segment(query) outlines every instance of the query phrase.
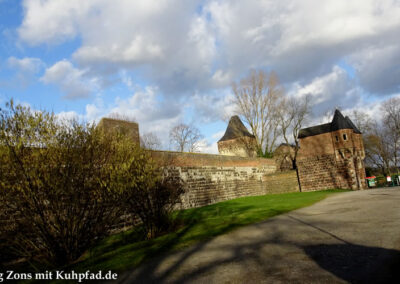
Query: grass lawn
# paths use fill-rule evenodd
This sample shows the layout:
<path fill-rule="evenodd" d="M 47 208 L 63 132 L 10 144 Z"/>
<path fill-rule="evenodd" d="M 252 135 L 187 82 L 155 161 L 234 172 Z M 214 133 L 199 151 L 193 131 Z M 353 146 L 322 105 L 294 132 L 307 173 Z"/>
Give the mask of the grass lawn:
<path fill-rule="evenodd" d="M 183 248 L 228 232 L 236 228 L 264 220 L 274 216 L 307 206 L 319 201 L 332 194 L 346 190 L 327 190 L 314 192 L 298 193 L 274 194 L 261 196 L 245 197 L 218 203 L 204 207 L 185 210 L 176 212 L 175 218 L 179 218 L 185 225 L 175 232 L 167 234 L 151 240 L 138 241 L 137 236 L 137 232 L 133 230 L 113 235 L 107 238 L 85 255 L 82 261 L 70 268 L 72 269 L 86 271 L 111 270 L 114 272 L 120 272 L 136 266 L 150 258 L 165 252 Z"/>

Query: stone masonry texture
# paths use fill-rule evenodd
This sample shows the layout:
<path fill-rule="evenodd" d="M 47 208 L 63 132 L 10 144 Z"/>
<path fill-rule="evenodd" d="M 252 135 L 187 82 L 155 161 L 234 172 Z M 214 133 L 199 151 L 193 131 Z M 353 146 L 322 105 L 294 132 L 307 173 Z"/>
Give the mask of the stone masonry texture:
<path fill-rule="evenodd" d="M 182 197 L 181 209 L 203 206 L 226 200 L 234 199 L 239 197 L 299 191 L 298 186 L 297 177 L 295 171 L 282 172 L 276 173 L 276 165 L 274 159 L 256 158 L 250 158 L 205 154 L 183 153 L 159 151 L 153 151 L 152 154 L 154 159 L 159 161 L 167 171 L 169 175 L 181 178 L 185 185 L 186 192 Z"/>

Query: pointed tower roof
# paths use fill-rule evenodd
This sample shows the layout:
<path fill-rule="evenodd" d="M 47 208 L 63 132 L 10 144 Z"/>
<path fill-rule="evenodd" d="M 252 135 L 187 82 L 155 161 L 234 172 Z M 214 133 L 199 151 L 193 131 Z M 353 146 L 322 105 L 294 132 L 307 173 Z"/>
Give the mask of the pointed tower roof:
<path fill-rule="evenodd" d="M 331 124 L 331 131 L 334 131 L 342 129 L 353 129 L 352 125 L 350 124 L 349 123 L 338 109 L 336 109 Z"/>
<path fill-rule="evenodd" d="M 360 134 L 362 134 L 361 133 L 353 123 L 350 119 L 349 117 L 344 117 L 341 112 L 337 109 L 336 109 L 331 123 L 328 123 L 302 129 L 299 132 L 298 138 L 305 138 L 305 137 L 317 135 L 330 132 L 335 131 L 342 129 L 350 129 L 354 130 L 355 133 Z"/>
<path fill-rule="evenodd" d="M 250 133 L 237 115 L 231 117 L 224 135 L 218 142 L 244 137 L 245 136 L 255 138 L 255 136 Z"/>
<path fill-rule="evenodd" d="M 354 129 L 354 132 L 358 134 L 362 134 L 360 130 L 355 126 L 348 116 L 345 117 L 345 118 L 350 126 L 352 126 L 352 129 Z"/>

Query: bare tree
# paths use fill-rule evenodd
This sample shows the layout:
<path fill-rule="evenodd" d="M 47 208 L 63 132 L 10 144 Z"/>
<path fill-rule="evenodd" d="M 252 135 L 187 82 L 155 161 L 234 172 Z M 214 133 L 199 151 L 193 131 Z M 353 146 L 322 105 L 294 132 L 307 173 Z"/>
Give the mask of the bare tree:
<path fill-rule="evenodd" d="M 383 112 L 383 122 L 388 126 L 391 131 L 400 133 L 400 98 L 391 98 L 383 103 L 381 108 Z"/>
<path fill-rule="evenodd" d="M 368 113 L 365 112 L 360 110 L 353 110 L 353 113 L 352 111 L 351 116 L 352 120 L 358 129 L 365 135 L 366 135 L 372 131 L 373 129 L 374 122 Z"/>
<path fill-rule="evenodd" d="M 371 132 L 364 136 L 364 144 L 366 156 L 366 163 L 375 168 L 379 168 L 382 174 L 386 175 L 390 172 L 392 155 L 391 156 L 392 148 L 391 150 L 390 134 L 386 128 L 381 125 L 374 123 L 371 128 Z"/>
<path fill-rule="evenodd" d="M 298 135 L 300 130 L 304 125 L 310 113 L 310 96 L 306 96 L 302 98 L 285 98 L 284 103 L 284 107 L 280 108 L 279 117 L 279 122 L 282 135 L 286 143 L 289 144 L 290 140 L 294 142 L 294 153 L 292 157 L 293 164 L 296 169 L 296 160 L 299 148 L 299 142 Z"/>
<path fill-rule="evenodd" d="M 387 130 L 386 139 L 389 139 L 389 143 L 391 151 L 392 162 L 392 166 L 396 168 L 397 173 L 399 169 L 400 141 L 400 98 L 391 98 L 383 103 L 381 107 L 383 114 L 383 122 L 384 126 Z"/>
<path fill-rule="evenodd" d="M 159 138 L 154 133 L 150 132 L 141 135 L 140 139 L 140 143 L 143 148 L 151 150 L 160 150 L 161 148 L 161 142 Z"/>
<path fill-rule="evenodd" d="M 310 112 L 310 96 L 306 96 L 302 98 L 285 98 L 283 102 L 283 107 L 279 108 L 279 116 L 280 128 L 285 141 L 289 146 L 289 139 L 294 142 L 294 151 L 291 153 L 290 151 L 288 152 L 292 161 L 293 168 L 295 168 L 298 180 L 299 188 L 301 192 L 301 184 L 299 178 L 297 164 L 296 162 L 299 149 L 300 149 L 298 135 L 300 130 L 303 126 L 307 119 Z"/>
<path fill-rule="evenodd" d="M 171 143 L 176 150 L 182 152 L 186 151 L 189 152 L 196 152 L 199 146 L 199 142 L 203 137 L 199 130 L 194 126 L 181 123 L 171 129 L 169 135 Z"/>
<path fill-rule="evenodd" d="M 373 168 L 379 169 L 382 174 L 386 175 L 395 172 L 399 173 L 400 140 L 400 99 L 392 98 L 382 103 L 381 107 L 382 115 L 382 119 L 379 121 L 372 120 L 368 115 L 361 111 L 355 112 L 354 119 L 355 124 L 363 134 L 363 138 L 366 157 L 366 164 Z"/>
<path fill-rule="evenodd" d="M 252 70 L 247 77 L 241 80 L 239 84 L 233 83 L 232 88 L 238 113 L 250 127 L 252 132 L 256 139 L 259 154 L 266 156 L 270 155 L 274 150 L 276 141 L 279 135 L 279 130 L 278 109 L 282 106 L 281 102 L 284 91 L 279 85 L 278 78 L 274 72 L 266 73 L 261 70 Z"/>

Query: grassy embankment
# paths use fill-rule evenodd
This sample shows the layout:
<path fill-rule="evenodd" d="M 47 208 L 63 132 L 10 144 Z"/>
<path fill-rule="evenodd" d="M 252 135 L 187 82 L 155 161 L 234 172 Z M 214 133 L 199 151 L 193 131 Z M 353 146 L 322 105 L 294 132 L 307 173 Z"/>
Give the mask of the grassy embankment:
<path fill-rule="evenodd" d="M 154 256 L 170 251 L 183 248 L 228 232 L 239 227 L 261 221 L 277 215 L 310 205 L 332 194 L 345 191 L 343 190 L 327 190 L 314 192 L 298 193 L 274 194 L 261 196 L 245 197 L 218 203 L 204 207 L 185 210 L 176 213 L 175 218 L 178 218 L 183 225 L 176 231 L 151 240 L 138 241 L 138 232 L 133 230 L 113 235 L 107 238 L 85 255 L 82 261 L 76 264 L 72 269 L 86 271 L 111 270 L 115 272 L 120 272 L 134 267 Z"/>

